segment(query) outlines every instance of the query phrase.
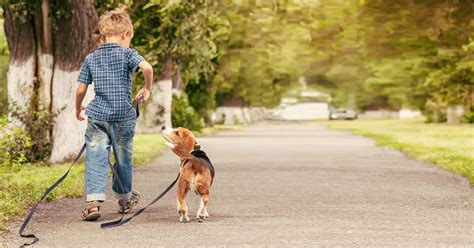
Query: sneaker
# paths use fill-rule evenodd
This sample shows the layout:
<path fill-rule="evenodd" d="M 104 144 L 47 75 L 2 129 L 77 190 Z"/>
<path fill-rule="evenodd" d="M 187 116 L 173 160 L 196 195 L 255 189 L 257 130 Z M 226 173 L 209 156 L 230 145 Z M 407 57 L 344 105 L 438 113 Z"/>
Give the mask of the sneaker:
<path fill-rule="evenodd" d="M 136 206 L 140 198 L 140 193 L 137 191 L 132 191 L 132 194 L 129 200 L 122 199 L 118 200 L 118 212 L 127 214 L 128 213 L 132 210 L 132 208 Z M 125 207 L 123 210 L 122 205 L 126 206 Z"/>

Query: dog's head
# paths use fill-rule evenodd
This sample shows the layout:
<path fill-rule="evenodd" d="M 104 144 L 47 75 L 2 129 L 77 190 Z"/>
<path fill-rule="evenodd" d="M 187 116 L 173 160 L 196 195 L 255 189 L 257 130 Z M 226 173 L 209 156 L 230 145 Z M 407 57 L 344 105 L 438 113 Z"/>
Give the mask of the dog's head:
<path fill-rule="evenodd" d="M 186 153 L 188 154 L 197 149 L 200 149 L 200 145 L 197 142 L 195 137 L 192 132 L 185 128 L 179 127 L 174 129 L 162 125 L 162 137 L 166 140 L 166 144 L 176 153 L 181 157 L 177 152 L 178 151 L 181 153 Z"/>

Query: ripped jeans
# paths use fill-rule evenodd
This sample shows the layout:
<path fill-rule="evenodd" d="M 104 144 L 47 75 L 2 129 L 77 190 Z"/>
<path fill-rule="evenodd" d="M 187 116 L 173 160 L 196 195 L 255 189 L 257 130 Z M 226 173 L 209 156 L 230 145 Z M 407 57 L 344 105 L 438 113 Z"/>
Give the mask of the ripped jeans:
<path fill-rule="evenodd" d="M 110 149 L 112 146 L 115 156 L 115 169 L 124 186 L 124 191 L 123 193 L 114 175 L 112 189 L 118 199 L 130 199 L 132 188 L 132 150 L 134 133 L 136 120 L 111 122 L 94 120 L 89 117 L 85 136 L 86 146 L 85 169 L 84 173 L 85 177 L 86 202 L 95 201 L 103 201 L 106 199 L 105 192 L 108 180 Z"/>

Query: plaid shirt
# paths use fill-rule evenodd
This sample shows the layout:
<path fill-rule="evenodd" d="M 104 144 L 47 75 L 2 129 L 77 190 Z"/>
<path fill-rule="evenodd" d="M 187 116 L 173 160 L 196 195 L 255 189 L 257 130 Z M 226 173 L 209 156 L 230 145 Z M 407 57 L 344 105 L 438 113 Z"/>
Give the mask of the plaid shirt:
<path fill-rule="evenodd" d="M 78 81 L 89 85 L 94 81 L 94 86 L 95 98 L 88 104 L 85 114 L 92 119 L 103 121 L 121 121 L 134 120 L 136 113 L 130 109 L 132 105 L 131 94 L 132 83 L 131 79 L 132 73 L 138 70 L 138 66 L 140 62 L 144 61 L 143 57 L 139 55 L 137 51 L 133 49 L 123 48 L 117 43 L 106 43 L 100 45 L 97 50 L 87 55 L 81 68 Z"/>

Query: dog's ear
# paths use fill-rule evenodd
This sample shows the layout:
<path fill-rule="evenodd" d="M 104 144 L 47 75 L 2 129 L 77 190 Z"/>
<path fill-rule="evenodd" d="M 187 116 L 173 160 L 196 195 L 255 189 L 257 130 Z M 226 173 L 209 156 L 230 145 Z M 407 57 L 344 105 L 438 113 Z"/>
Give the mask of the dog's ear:
<path fill-rule="evenodd" d="M 179 158 L 184 159 L 195 160 L 195 157 L 190 154 L 186 152 L 181 150 L 181 149 L 177 147 L 174 147 L 171 149 Z"/>
<path fill-rule="evenodd" d="M 194 145 L 194 137 L 187 132 L 182 132 L 181 131 L 180 136 L 182 139 L 181 144 L 179 148 L 183 151 L 190 153 L 193 151 Z"/>

